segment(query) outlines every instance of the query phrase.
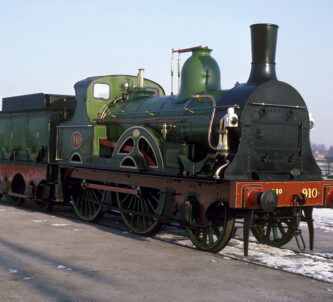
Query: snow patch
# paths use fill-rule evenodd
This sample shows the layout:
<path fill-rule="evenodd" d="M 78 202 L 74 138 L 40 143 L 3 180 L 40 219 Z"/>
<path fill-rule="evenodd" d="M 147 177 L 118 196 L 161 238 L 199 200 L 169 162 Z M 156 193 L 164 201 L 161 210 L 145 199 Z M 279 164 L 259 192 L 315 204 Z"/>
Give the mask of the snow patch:
<path fill-rule="evenodd" d="M 315 229 L 319 229 L 323 230 L 326 234 L 328 232 L 332 232 L 333 234 L 333 224 L 323 223 L 314 223 Z"/>
<path fill-rule="evenodd" d="M 48 221 L 45 219 L 41 220 L 35 219 L 31 220 L 36 223 L 42 223 Z"/>
<path fill-rule="evenodd" d="M 67 226 L 67 224 L 56 223 L 54 223 L 50 225 L 54 226 Z"/>
<path fill-rule="evenodd" d="M 8 269 L 8 273 L 13 274 L 20 273 L 20 271 L 16 269 Z"/>
<path fill-rule="evenodd" d="M 333 284 L 333 259 L 328 259 L 319 253 L 315 255 L 300 253 L 296 253 L 293 251 L 285 249 L 271 247 L 256 243 L 250 243 L 249 250 L 249 257 L 243 257 L 243 242 L 234 240 L 231 240 L 228 246 L 220 252 L 220 254 L 244 261 L 266 266 L 268 267 L 285 271 L 292 273 L 301 275 L 328 282 Z"/>
<path fill-rule="evenodd" d="M 333 283 L 333 262 L 332 253 L 318 253 L 313 255 L 311 254 L 297 253 L 291 250 L 272 247 L 253 242 L 249 242 L 249 253 L 248 257 L 244 257 L 243 242 L 233 238 L 226 247 L 221 252 L 217 253 L 225 259 L 235 259 L 272 268 L 300 275 L 327 282 Z M 173 234 L 162 233 L 155 236 L 155 238 L 180 245 L 190 247 L 195 247 L 187 237 Z"/>
<path fill-rule="evenodd" d="M 322 222 L 331 224 L 333 228 L 333 209 L 327 208 L 315 208 L 313 211 L 313 218 L 315 222 Z"/>
<path fill-rule="evenodd" d="M 73 270 L 69 267 L 67 267 L 63 265 L 58 265 L 57 268 L 60 269 L 67 271 L 71 271 Z"/>

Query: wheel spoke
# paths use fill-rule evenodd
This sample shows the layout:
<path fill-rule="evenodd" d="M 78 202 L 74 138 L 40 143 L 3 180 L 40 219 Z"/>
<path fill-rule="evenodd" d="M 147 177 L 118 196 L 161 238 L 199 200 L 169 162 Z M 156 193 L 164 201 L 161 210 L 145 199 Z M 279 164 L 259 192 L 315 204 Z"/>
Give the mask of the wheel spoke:
<path fill-rule="evenodd" d="M 74 199 L 73 204 L 74 209 L 80 218 L 86 221 L 92 221 L 98 218 L 102 212 L 102 203 L 106 192 L 100 190 L 84 188 L 80 186 L 80 191 Z M 78 185 L 75 190 L 79 190 Z"/>
<path fill-rule="evenodd" d="M 220 232 L 217 226 L 215 225 L 213 225 L 213 230 L 217 238 L 221 237 L 220 236 Z"/>
<path fill-rule="evenodd" d="M 202 243 L 206 245 L 207 241 L 207 233 L 206 229 L 203 229 L 202 232 L 202 240 L 201 238 Z"/>
<path fill-rule="evenodd" d="M 141 227 L 141 220 L 142 216 L 139 214 L 137 214 L 137 226 L 139 230 L 143 229 Z M 141 211 L 141 202 L 139 197 L 137 200 L 137 212 L 140 213 Z"/>
<path fill-rule="evenodd" d="M 210 246 L 213 245 L 214 241 L 213 236 L 213 234 L 210 229 L 208 236 L 209 240 L 209 244 Z"/>
<path fill-rule="evenodd" d="M 149 194 L 151 198 L 152 199 L 156 202 L 158 203 L 159 201 L 159 197 L 158 197 L 153 194 Z"/>
<path fill-rule="evenodd" d="M 271 230 L 272 226 L 269 224 L 268 224 L 266 229 L 265 236 L 266 239 L 269 239 L 270 237 Z"/>
<path fill-rule="evenodd" d="M 278 232 L 278 227 L 274 226 L 272 230 L 273 236 L 273 240 L 276 240 L 280 238 Z"/>
<path fill-rule="evenodd" d="M 235 219 L 232 215 L 227 215 L 229 214 L 228 209 L 225 205 L 223 210 L 220 205 L 213 213 L 217 213 L 212 220 L 207 223 L 207 221 L 205 222 L 197 221 L 197 224 L 201 223 L 205 224 L 202 227 L 198 228 L 198 226 L 187 226 L 186 229 L 190 239 L 195 246 L 201 250 L 211 252 L 217 252 L 221 250 L 229 241 L 231 237 L 233 231 Z"/>
<path fill-rule="evenodd" d="M 155 213 L 155 209 L 151 203 L 152 202 L 148 199 L 147 198 L 147 202 L 151 209 L 152 209 L 153 213 L 154 215 Z"/>
<path fill-rule="evenodd" d="M 123 196 L 121 200 L 121 205 L 123 205 L 129 197 L 133 197 L 131 199 L 132 202 L 133 198 L 134 195 L 129 195 L 121 194 L 121 196 Z"/>
<path fill-rule="evenodd" d="M 157 189 L 141 188 L 142 195 L 139 197 L 135 195 L 125 194 L 121 193 L 117 193 L 118 206 L 119 206 L 121 214 L 125 222 L 129 229 L 135 233 L 143 235 L 151 235 L 157 232 L 160 228 L 160 224 L 158 220 L 153 216 L 158 216 L 162 214 L 163 209 L 165 200 Z M 124 200 L 128 200 L 129 202 L 124 203 Z M 155 196 L 160 196 L 159 199 Z"/>
<path fill-rule="evenodd" d="M 145 205 L 146 213 L 149 214 L 150 214 L 150 213 L 147 203 L 149 202 L 145 202 L 150 200 L 147 200 L 149 199 L 145 200 L 144 205 Z M 152 224 L 154 219 L 154 218 L 149 215 L 147 217 L 149 220 L 150 224 Z"/>
<path fill-rule="evenodd" d="M 146 216 L 142 216 L 143 224 L 143 228 L 146 229 L 147 227 L 147 223 L 146 225 L 147 221 L 147 217 Z M 141 203 L 142 212 L 148 214 L 144 208 L 145 208 L 144 205 L 144 200 L 141 198 L 140 197 Z"/>
<path fill-rule="evenodd" d="M 278 227 L 282 235 L 282 236 L 286 234 L 284 227 L 283 227 L 281 222 L 278 222 Z"/>
<path fill-rule="evenodd" d="M 134 199 L 133 205 L 133 209 L 134 211 L 138 211 L 138 199 L 133 196 L 133 201 Z M 131 210 L 131 208 L 128 208 L 128 210 Z"/>
<path fill-rule="evenodd" d="M 131 207 L 133 203 L 133 200 L 135 205 L 135 196 L 133 195 L 131 196 L 129 197 L 131 197 L 129 201 L 128 209 L 132 209 L 132 207 Z M 134 206 L 133 207 L 134 209 Z"/>
<path fill-rule="evenodd" d="M 272 246 L 276 247 L 280 247 L 290 241 L 294 236 L 299 224 L 299 219 L 290 211 L 286 211 L 280 210 L 273 214 L 268 215 L 264 213 L 259 213 L 254 217 L 252 226 L 251 230 L 256 239 L 261 243 Z"/>

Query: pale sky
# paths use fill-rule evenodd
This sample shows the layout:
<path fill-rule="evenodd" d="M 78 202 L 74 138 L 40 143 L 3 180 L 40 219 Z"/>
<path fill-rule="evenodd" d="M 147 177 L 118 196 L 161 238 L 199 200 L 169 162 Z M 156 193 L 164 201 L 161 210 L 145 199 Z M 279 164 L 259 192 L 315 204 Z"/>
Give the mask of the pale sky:
<path fill-rule="evenodd" d="M 222 89 L 232 88 L 236 81 L 247 82 L 251 64 L 250 25 L 254 23 L 271 23 L 279 25 L 276 62 L 277 78 L 292 85 L 301 93 L 316 121 L 316 129 L 311 135 L 311 142 L 333 145 L 332 125 L 333 91 L 333 1 L 325 0 L 311 1 L 307 0 L 253 1 L 240 0 L 236 1 L 212 0 L 199 1 L 193 0 L 136 0 L 117 1 L 107 0 L 0 0 L 0 98 L 11 96 L 41 92 L 59 94 L 74 94 L 73 84 L 78 81 L 90 76 L 110 74 L 137 74 L 138 68 L 145 68 L 145 77 L 160 83 L 170 95 L 170 60 L 172 48 L 185 48 L 201 45 L 213 49 L 212 55 L 217 61 L 221 69 Z M 187 58 L 183 55 L 182 62 Z"/>

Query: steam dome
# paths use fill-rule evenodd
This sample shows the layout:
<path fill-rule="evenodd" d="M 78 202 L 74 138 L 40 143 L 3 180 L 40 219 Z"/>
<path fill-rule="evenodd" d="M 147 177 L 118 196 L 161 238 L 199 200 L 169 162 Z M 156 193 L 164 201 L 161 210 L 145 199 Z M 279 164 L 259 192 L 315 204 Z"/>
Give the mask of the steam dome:
<path fill-rule="evenodd" d="M 181 75 L 181 83 L 180 90 L 178 96 L 181 98 L 185 98 L 191 95 L 206 91 L 213 90 L 221 90 L 220 79 L 220 70 L 218 65 L 216 61 L 210 55 L 212 49 L 202 48 L 193 48 L 192 51 L 192 55 L 184 64 L 182 68 Z"/>

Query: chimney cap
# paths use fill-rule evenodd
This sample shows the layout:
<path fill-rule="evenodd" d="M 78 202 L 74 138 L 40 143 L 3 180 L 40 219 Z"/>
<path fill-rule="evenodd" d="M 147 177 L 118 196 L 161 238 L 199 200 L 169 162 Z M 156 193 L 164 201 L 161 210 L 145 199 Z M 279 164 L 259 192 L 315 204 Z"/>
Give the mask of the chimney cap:
<path fill-rule="evenodd" d="M 275 24 L 269 23 L 258 23 L 250 25 L 250 28 L 255 27 L 259 27 L 263 26 L 261 27 L 266 27 L 270 26 L 278 28 L 279 26 Z"/>

